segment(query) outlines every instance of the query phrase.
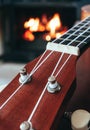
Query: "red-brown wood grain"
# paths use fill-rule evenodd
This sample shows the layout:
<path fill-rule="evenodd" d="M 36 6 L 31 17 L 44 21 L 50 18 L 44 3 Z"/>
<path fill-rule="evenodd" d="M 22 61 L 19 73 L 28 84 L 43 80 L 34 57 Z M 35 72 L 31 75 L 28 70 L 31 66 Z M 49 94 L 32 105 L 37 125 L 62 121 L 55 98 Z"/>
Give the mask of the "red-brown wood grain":
<path fill-rule="evenodd" d="M 47 82 L 48 78 L 51 74 L 59 58 L 61 54 L 62 53 L 54 52 L 50 57 L 35 73 L 32 77 L 32 78 L 31 82 L 28 83 L 22 86 L 22 87 L 12 98 L 0 111 L 0 130 L 19 130 L 19 127 L 22 122 L 28 119 L 31 113 Z M 61 86 L 61 91 L 54 94 L 49 93 L 46 91 L 36 111 L 31 120 L 32 123 L 35 130 L 55 130 L 57 126 L 57 123 L 62 115 L 65 108 L 64 103 L 66 97 L 71 88 L 71 86 L 76 76 L 76 65 L 77 57 L 72 55 L 70 59 L 67 63 L 64 68 L 59 75 L 58 74 L 57 80 Z M 20 85 L 18 80 L 19 78 L 19 73 L 15 78 L 6 88 L 0 95 L 0 105 L 2 105 L 6 100 L 19 86 Z M 26 67 L 29 74 L 31 70 L 32 70 L 38 59 L 38 58 L 33 61 L 27 64 Z M 59 66 L 60 68 L 63 63 L 64 63 L 68 56 L 68 54 L 64 54 L 64 56 Z M 45 54 L 47 55 L 49 52 L 49 51 Z M 59 68 L 58 68 L 56 73 L 58 72 Z"/>

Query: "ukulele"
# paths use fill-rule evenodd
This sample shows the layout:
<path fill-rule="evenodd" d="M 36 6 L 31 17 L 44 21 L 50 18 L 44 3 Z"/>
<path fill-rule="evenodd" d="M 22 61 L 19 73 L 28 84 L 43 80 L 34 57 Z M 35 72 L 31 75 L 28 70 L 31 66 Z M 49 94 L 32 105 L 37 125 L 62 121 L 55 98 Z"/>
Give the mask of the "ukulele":
<path fill-rule="evenodd" d="M 51 42 L 47 43 L 46 49 L 44 53 L 40 56 L 34 60 L 28 63 L 13 80 L 9 84 L 0 94 L 0 130 L 56 130 L 60 121 L 61 118 L 65 110 L 67 103 L 69 100 L 75 88 L 75 83 L 74 83 L 76 76 L 76 63 L 81 54 L 82 54 L 89 45 L 90 41 L 90 17 L 87 17 L 87 18 L 77 24 L 67 31 L 62 37 L 58 38 Z"/>

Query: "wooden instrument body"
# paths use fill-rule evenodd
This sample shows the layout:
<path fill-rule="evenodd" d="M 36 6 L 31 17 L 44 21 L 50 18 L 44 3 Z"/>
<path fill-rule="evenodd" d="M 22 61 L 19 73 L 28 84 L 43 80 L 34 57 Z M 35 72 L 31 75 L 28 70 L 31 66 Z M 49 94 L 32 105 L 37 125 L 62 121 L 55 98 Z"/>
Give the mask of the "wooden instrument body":
<path fill-rule="evenodd" d="M 31 121 L 34 129 L 37 130 L 56 130 L 57 127 L 61 117 L 64 111 L 67 101 L 70 96 L 70 91 L 72 94 L 72 84 L 76 77 L 76 62 L 78 57 L 69 52 L 69 54 L 66 54 L 64 49 L 62 53 L 54 51 L 51 52 L 54 52 L 50 56 L 37 70 L 32 76 L 32 80 L 26 84 L 22 85 L 22 86 L 4 106 L 3 105 L 10 97 L 19 87 L 20 86 L 19 79 L 20 74 L 17 75 L 13 80 L 5 89 L 0 95 L 0 130 L 20 130 L 20 125 L 23 121 L 27 121 L 29 118 L 30 120 L 29 121 Z M 73 30 L 69 30 L 68 33 L 55 41 L 54 42 L 60 46 L 63 43 L 68 48 L 69 45 L 74 46 L 74 52 L 76 47 L 77 47 L 76 52 L 78 48 L 82 53 L 89 44 L 90 42 L 90 16 L 76 26 L 71 29 Z M 52 75 L 57 75 L 57 74 L 60 69 L 61 69 L 60 73 L 56 77 L 57 82 L 61 85 L 61 90 L 55 93 L 50 93 L 46 90 L 45 90 L 48 79 L 52 74 L 53 71 L 55 73 Z M 34 67 L 37 63 L 39 58 L 38 58 L 33 61 L 29 63 L 25 66 L 29 74 L 32 71 Z M 50 51 L 46 51 L 45 56 L 44 54 L 41 60 L 41 62 L 49 55 Z M 32 115 L 32 113 L 37 103 L 38 101 L 38 105 L 35 110 L 31 119 L 30 119 L 30 115 Z M 45 91 L 40 101 L 39 103 L 38 100 L 41 96 L 44 89 Z M 58 62 L 60 57 L 62 57 L 59 64 L 59 62 Z M 77 55 L 80 53 L 76 53 Z M 69 60 L 67 60 L 68 58 L 69 56 Z"/>
<path fill-rule="evenodd" d="M 19 130 L 20 124 L 24 121 L 28 120 L 29 117 L 31 113 L 35 106 L 35 105 L 39 98 L 47 82 L 48 78 L 51 74 L 61 54 L 62 53 L 57 52 L 54 52 L 46 62 L 38 69 L 32 77 L 32 78 L 31 82 L 28 83 L 22 86 L 22 87 L 11 99 L 0 111 L 0 130 L 10 130 L 8 129 L 15 130 Z M 71 85 L 75 79 L 76 75 L 76 66 L 77 56 L 72 55 L 67 63 L 60 73 L 57 78 L 58 83 L 61 85 L 61 89 L 59 92 L 52 94 L 50 93 L 46 90 L 40 103 L 36 111 L 31 120 L 32 123 L 35 130 L 56 130 L 57 125 L 58 127 L 58 122 L 60 122 L 60 119 L 63 113 L 66 106 L 65 107 L 64 101 L 68 100 L 67 93 L 68 95 L 69 91 L 72 93 Z M 1 106 L 19 86 L 20 85 L 19 80 L 19 75 L 20 77 L 19 73 L 13 80 L 5 89 L 0 95 L 0 104 Z M 30 73 L 33 68 L 38 60 L 38 58 L 33 61 L 29 63 L 25 66 L 27 69 L 28 73 Z M 64 54 L 64 55 L 59 66 L 60 67 L 61 67 L 63 63 L 64 63 L 68 56 L 68 54 Z M 49 51 L 47 51 L 45 57 L 48 55 Z M 57 68 L 57 71 L 54 73 L 58 73 L 57 72 L 59 68 Z"/>

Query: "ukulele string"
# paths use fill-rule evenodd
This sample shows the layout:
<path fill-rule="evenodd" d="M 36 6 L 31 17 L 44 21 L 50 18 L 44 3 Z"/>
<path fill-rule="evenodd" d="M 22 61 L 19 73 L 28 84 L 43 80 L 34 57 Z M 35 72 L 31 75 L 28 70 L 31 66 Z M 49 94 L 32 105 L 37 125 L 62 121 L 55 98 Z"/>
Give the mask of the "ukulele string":
<path fill-rule="evenodd" d="M 80 24 L 84 22 L 83 21 L 87 20 L 90 16 L 88 16 L 88 17 L 84 19 L 78 23 L 76 24 L 70 29 L 64 33 L 64 35 L 68 33 L 70 31 L 76 27 Z M 56 38 L 56 39 L 52 41 L 52 43 L 58 40 L 59 39 L 61 38 L 59 37 L 60 38 Z M 69 35 L 75 34 L 73 33 Z M 60 43 L 62 43 L 61 41 Z M 76 32 L 76 31 L 75 30 L 75 32 Z M 63 35 L 62 34 L 62 36 L 63 36 Z M 68 38 L 69 38 L 69 37 L 68 36 Z M 65 37 L 65 39 L 66 39 L 66 38 Z M 65 41 L 65 40 L 64 39 L 64 41 Z"/>
<path fill-rule="evenodd" d="M 88 31 L 87 31 L 89 28 L 86 29 L 84 32 L 81 33 L 75 38 L 72 41 L 67 44 L 68 45 L 72 44 L 75 40 L 77 40 L 81 35 Z M 52 75 L 54 75 L 55 72 L 57 67 L 59 65 L 59 61 L 58 64 L 56 66 L 53 72 Z M 63 66 L 61 67 L 57 74 L 54 76 L 57 77 L 61 70 L 61 69 Z M 80 44 L 77 45 L 77 48 L 79 45 L 82 44 L 82 42 L 84 42 L 87 38 L 84 39 L 82 42 L 80 42 Z M 68 56 L 68 58 L 67 58 L 66 63 L 69 59 L 71 57 L 71 55 Z M 59 60 L 61 60 L 61 59 L 64 54 L 63 52 L 60 59 Z M 89 21 L 84 26 L 87 25 L 88 23 L 90 23 Z M 84 27 L 82 26 L 82 28 Z M 75 33 L 76 33 L 76 30 Z M 61 42 L 60 42 L 61 43 Z M 64 64 L 63 64 L 64 65 Z"/>
<path fill-rule="evenodd" d="M 69 42 L 68 46 L 69 45 L 71 44 L 83 34 L 86 32 L 88 32 L 86 31 L 90 28 L 87 28 L 86 30 L 73 40 L 71 41 L 73 42 Z M 85 39 L 86 41 L 89 37 L 90 39 L 90 36 L 87 36 L 86 38 L 79 43 L 76 47 L 80 46 L 84 41 L 85 43 Z M 56 78 L 60 72 L 61 72 L 62 68 L 63 67 L 65 63 L 63 65 L 59 70 L 55 76 Z M 71 55 L 71 53 L 66 60 L 65 62 L 68 63 L 66 62 L 70 59 Z M 54 71 L 55 73 L 55 70 Z"/>
<path fill-rule="evenodd" d="M 45 53 L 42 55 L 42 57 L 39 59 L 38 63 L 36 63 L 35 67 L 33 69 L 31 72 L 29 77 L 34 74 L 37 69 L 47 60 L 47 57 L 45 59 L 44 61 L 42 61 L 43 63 L 42 63 L 39 65 L 40 62 L 47 50 L 45 51 Z M 89 18 L 88 17 L 78 23 L 80 22 L 67 31 L 68 31 L 61 36 L 65 35 L 66 33 L 68 33 L 70 30 L 72 30 L 74 27 L 78 26 L 81 23 L 84 21 Z M 66 40 L 67 40 L 67 38 L 69 38 L 70 36 L 76 33 L 80 28 L 76 30 L 75 32 L 72 33 L 71 35 L 64 39 L 62 42 L 60 42 L 61 45 Z M 52 41 L 52 43 L 55 41 L 60 38 L 57 38 L 55 40 Z M 86 25 L 87 23 L 81 27 L 81 28 Z M 52 51 L 50 53 L 51 53 L 50 55 L 53 53 Z M 47 56 L 49 56 L 47 55 Z M 38 65 L 39 65 L 39 66 Z M 38 66 L 38 67 L 37 67 Z"/>
<path fill-rule="evenodd" d="M 19 91 L 21 87 L 25 84 L 28 79 L 28 77 L 25 81 L 25 82 L 22 83 L 14 92 L 13 94 L 12 92 L 12 94 L 0 107 L 1 110 L 13 96 Z M 35 72 L 42 64 L 39 64 L 44 55 L 45 53 L 43 55 L 38 62 L 34 68 L 32 72 L 32 74 L 35 73 Z M 44 63 L 47 59 L 46 57 L 45 60 L 41 63 Z M 53 52 L 52 50 L 51 53 L 49 54 L 50 56 Z M 76 32 L 80 29 L 78 29 L 74 32 Z M 37 69 L 38 63 L 39 65 L 39 67 Z M 30 78 L 31 74 L 31 72 L 29 75 Z M 67 39 L 66 37 L 65 39 Z M 45 52 L 46 52 L 46 51 L 45 50 Z M 48 57 L 49 57 L 49 56 L 48 55 Z"/>
<path fill-rule="evenodd" d="M 52 71 L 54 72 L 50 75 L 54 75 L 54 74 L 62 58 L 64 54 L 64 52 L 63 52 L 56 65 L 54 70 Z M 81 33 L 75 38 L 70 42 L 66 45 L 69 45 L 71 44 L 77 39 L 88 30 L 88 28 L 83 32 Z M 57 77 L 59 73 L 59 71 L 62 69 L 60 69 L 56 75 L 55 77 Z M 68 56 L 67 60 L 69 60 L 69 59 L 71 56 L 72 55 Z M 81 27 L 83 28 L 85 26 L 85 24 L 84 26 Z M 87 25 L 89 22 L 87 22 L 87 23 L 86 26 Z M 76 32 L 75 31 L 75 33 L 76 33 Z M 61 42 L 60 41 L 60 43 L 61 43 Z"/>
<path fill-rule="evenodd" d="M 41 59 L 40 59 L 39 63 L 37 64 L 37 66 L 35 66 L 35 68 L 31 71 L 31 73 L 29 74 L 29 79 L 31 75 L 33 75 L 41 66 L 48 59 L 54 51 L 52 51 L 47 55 L 47 57 L 40 63 Z M 67 40 L 69 37 L 71 37 L 72 35 L 81 30 L 80 29 L 81 29 L 84 27 L 88 24 L 88 22 L 83 25 L 83 26 L 78 29 L 70 35 L 64 39 L 63 41 L 58 44 L 62 44 L 64 41 Z M 57 40 L 58 38 L 52 41 L 52 44 L 54 41 Z M 79 36 L 83 34 L 81 32 Z M 79 24 L 82 23 L 82 21 L 81 22 L 79 22 Z M 67 45 L 70 45 L 72 42 Z M 74 28 L 75 26 L 73 27 Z M 69 29 L 70 32 L 70 29 Z M 48 55 L 50 55 L 48 56 Z M 84 21 L 84 20 L 83 20 Z M 77 25 L 76 25 L 77 26 Z M 71 28 L 72 29 L 72 28 Z M 65 34 L 64 35 L 65 35 Z M 40 64 L 39 63 L 40 63 Z"/>
<path fill-rule="evenodd" d="M 38 63 L 36 63 L 35 67 L 33 69 L 31 72 L 29 77 L 35 73 L 36 70 L 47 60 L 47 57 L 46 57 L 46 60 L 42 61 L 43 63 L 39 64 L 45 53 L 43 54 L 42 57 L 39 59 Z M 71 28 L 71 29 L 69 29 L 67 32 L 62 35 L 62 36 L 64 35 L 75 27 L 78 26 L 81 23 L 87 19 L 88 19 L 88 17 L 83 20 Z M 70 36 L 74 34 L 78 31 L 78 29 L 69 36 L 63 40 L 62 42 L 60 42 L 61 45 L 66 39 L 69 38 Z M 60 38 L 58 38 L 52 41 L 52 43 L 55 41 Z M 51 53 L 50 55 L 52 54 L 52 51 L 50 53 Z M 45 52 L 47 52 L 45 51 Z M 87 24 L 87 23 L 86 23 Z M 84 25 L 85 26 L 85 25 Z M 82 28 L 82 27 L 81 27 Z M 39 66 L 38 65 L 39 65 Z M 38 66 L 38 67 L 37 67 Z"/>
<path fill-rule="evenodd" d="M 42 62 L 40 62 L 44 55 L 42 57 L 39 61 L 36 67 L 34 67 L 34 69 L 30 72 L 29 77 L 35 73 L 46 60 L 52 55 L 53 51 L 51 51 L 44 59 Z M 46 49 L 46 51 L 47 51 L 47 50 Z"/>
<path fill-rule="evenodd" d="M 31 122 L 31 120 L 36 110 L 39 105 L 39 103 L 40 103 L 43 96 L 44 95 L 47 88 L 47 86 L 48 82 L 45 86 L 45 87 L 42 92 L 33 110 L 28 119 L 28 122 Z M 57 77 L 58 75 L 62 70 L 66 64 L 69 60 L 72 54 L 70 54 L 66 60 L 62 65 L 60 69 L 59 68 L 59 72 L 54 76 Z M 53 75 L 61 60 L 64 54 L 63 52 L 62 54 L 56 65 L 56 66 L 51 75 Z M 82 43 L 87 39 L 86 37 L 83 41 L 82 39 Z M 87 30 L 89 29 L 86 29 L 82 34 L 85 33 L 86 31 Z M 68 43 L 70 46 L 71 42 L 70 41 L 70 44 Z M 81 35 L 81 34 L 79 35 L 80 37 Z M 80 41 L 79 45 L 81 43 Z M 72 40 L 72 42 L 73 42 L 73 41 Z M 77 44 L 77 46 L 78 46 L 78 45 Z"/>

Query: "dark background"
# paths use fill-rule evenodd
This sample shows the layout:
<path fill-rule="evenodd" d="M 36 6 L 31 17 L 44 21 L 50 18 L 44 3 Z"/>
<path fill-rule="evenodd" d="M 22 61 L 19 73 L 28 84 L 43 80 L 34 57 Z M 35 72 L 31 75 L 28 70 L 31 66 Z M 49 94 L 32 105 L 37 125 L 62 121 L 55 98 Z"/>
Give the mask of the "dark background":
<path fill-rule="evenodd" d="M 11 21 L 15 18 L 13 14 L 14 9 L 22 7 L 22 9 L 25 7 L 35 7 L 44 5 L 47 6 L 51 4 L 56 6 L 58 4 L 61 6 L 68 6 L 68 5 L 72 7 L 72 5 L 75 5 L 76 9 L 76 19 L 77 21 L 80 20 L 81 12 L 81 7 L 87 4 L 90 4 L 90 0 L 0 0 L 0 26 L 2 34 L 2 45 L 3 51 L 4 52 L 0 53 L 0 59 L 5 62 L 11 62 L 14 56 L 10 57 L 8 57 L 12 55 L 13 54 L 9 51 L 13 48 L 14 50 L 14 45 L 16 40 L 12 33 L 13 29 L 13 23 L 11 23 L 12 26 L 11 32 L 5 32 L 6 22 L 7 21 L 3 22 L 2 18 L 7 17 L 7 14 L 5 17 L 3 13 L 7 11 L 12 12 L 10 17 Z M 84 109 L 89 111 L 90 113 L 90 47 L 89 49 L 83 53 L 83 54 L 78 60 L 76 68 L 77 76 L 77 83 L 76 81 L 77 86 L 75 91 L 68 104 L 66 108 L 66 111 L 72 112 L 76 110 L 77 109 Z M 71 130 L 71 127 L 70 120 L 69 120 L 64 117 L 62 117 L 62 119 L 60 121 L 60 125 L 58 129 L 59 130 Z M 10 33 L 10 41 L 13 41 L 13 46 L 12 43 L 7 42 L 9 37 L 9 35 L 7 38 L 7 34 Z M 21 62 L 23 61 L 24 63 L 23 58 L 22 61 L 19 57 L 18 62 Z M 14 58 L 13 62 L 17 62 L 16 58 L 15 60 Z M 26 63 L 31 59 L 27 59 Z M 32 59 L 33 59 L 36 58 L 32 56 Z M 15 55 L 15 57 L 17 56 L 18 58 L 18 55 Z M 9 26 L 8 27 L 9 29 Z"/>

